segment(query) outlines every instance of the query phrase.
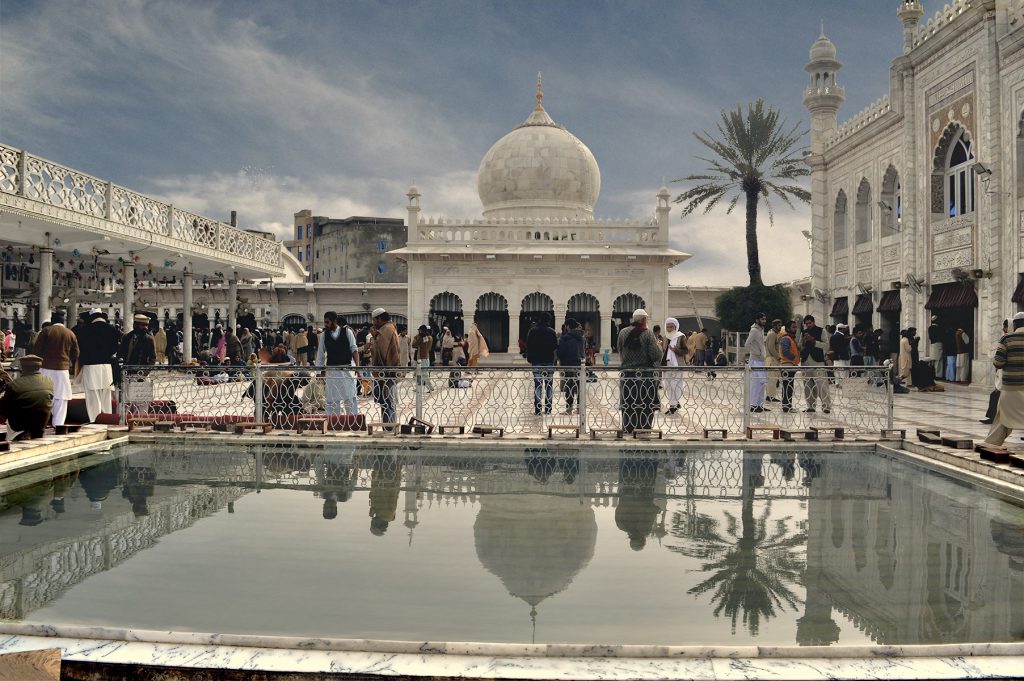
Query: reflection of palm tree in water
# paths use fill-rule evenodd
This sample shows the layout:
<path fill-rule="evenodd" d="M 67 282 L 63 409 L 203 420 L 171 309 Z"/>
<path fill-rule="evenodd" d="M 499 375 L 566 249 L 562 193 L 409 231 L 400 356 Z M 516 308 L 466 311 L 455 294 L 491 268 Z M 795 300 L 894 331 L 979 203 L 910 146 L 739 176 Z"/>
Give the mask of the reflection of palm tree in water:
<path fill-rule="evenodd" d="M 766 500 L 763 512 L 755 518 L 754 507 L 754 489 L 763 483 L 760 455 L 746 455 L 743 460 L 743 480 L 741 514 L 739 523 L 734 515 L 726 513 L 727 525 L 721 533 L 718 521 L 704 514 L 698 514 L 688 519 L 679 514 L 673 519 L 671 535 L 688 540 L 687 544 L 669 548 L 688 556 L 708 561 L 702 565 L 702 570 L 711 575 L 687 592 L 698 597 L 710 591 L 715 617 L 724 614 L 730 618 L 734 634 L 739 616 L 752 635 L 758 635 L 760 623 L 775 616 L 777 609 L 791 608 L 795 610 L 802 601 L 791 587 L 801 585 L 805 562 L 801 549 L 806 541 L 806 531 L 790 534 L 791 515 L 770 522 L 771 502 Z"/>

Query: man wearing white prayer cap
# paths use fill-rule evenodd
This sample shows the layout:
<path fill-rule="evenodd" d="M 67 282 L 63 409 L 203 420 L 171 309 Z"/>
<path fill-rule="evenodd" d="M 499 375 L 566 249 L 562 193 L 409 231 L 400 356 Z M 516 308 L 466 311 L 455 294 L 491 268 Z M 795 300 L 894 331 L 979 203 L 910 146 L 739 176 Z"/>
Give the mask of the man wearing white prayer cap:
<path fill-rule="evenodd" d="M 64 325 L 66 313 L 62 310 L 55 310 L 51 316 L 51 324 L 39 332 L 33 345 L 33 354 L 42 358 L 41 373 L 51 379 L 54 387 L 51 414 L 51 422 L 54 427 L 65 425 L 68 403 L 72 396 L 70 376 L 70 368 L 76 366 L 78 360 L 79 348 L 77 339 L 74 333 Z"/>

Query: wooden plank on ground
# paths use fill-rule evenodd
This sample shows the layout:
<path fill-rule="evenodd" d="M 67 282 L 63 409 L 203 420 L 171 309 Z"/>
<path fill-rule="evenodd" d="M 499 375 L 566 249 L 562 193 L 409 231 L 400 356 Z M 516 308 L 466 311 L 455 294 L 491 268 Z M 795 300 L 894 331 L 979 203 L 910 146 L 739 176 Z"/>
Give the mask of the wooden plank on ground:
<path fill-rule="evenodd" d="M 61 648 L 56 648 L 11 653 L 0 655 L 0 681 L 59 681 L 60 677 L 61 657 Z"/>

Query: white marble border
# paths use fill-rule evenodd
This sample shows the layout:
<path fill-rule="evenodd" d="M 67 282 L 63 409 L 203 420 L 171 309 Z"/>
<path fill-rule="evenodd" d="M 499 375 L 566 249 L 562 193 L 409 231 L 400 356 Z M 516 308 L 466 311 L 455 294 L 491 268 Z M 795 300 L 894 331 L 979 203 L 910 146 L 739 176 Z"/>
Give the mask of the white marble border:
<path fill-rule="evenodd" d="M 284 673 L 329 673 L 443 677 L 598 680 L 687 678 L 692 679 L 819 679 L 823 678 L 846 679 L 881 678 L 893 679 L 1014 678 L 1024 667 L 1024 656 L 994 654 L 967 656 L 954 654 L 906 657 L 872 654 L 844 657 L 821 657 L 822 648 L 800 649 L 809 655 L 798 657 L 760 657 L 699 655 L 692 657 L 529 656 L 474 654 L 443 654 L 439 651 L 412 652 L 352 651 L 172 642 L 152 642 L 56 636 L 11 635 L 0 637 L 0 653 L 61 647 L 63 660 L 115 665 L 128 664 L 197 669 L 234 669 Z M 838 647 L 826 651 L 852 653 L 859 649 Z M 181 635 L 168 632 L 168 639 Z"/>

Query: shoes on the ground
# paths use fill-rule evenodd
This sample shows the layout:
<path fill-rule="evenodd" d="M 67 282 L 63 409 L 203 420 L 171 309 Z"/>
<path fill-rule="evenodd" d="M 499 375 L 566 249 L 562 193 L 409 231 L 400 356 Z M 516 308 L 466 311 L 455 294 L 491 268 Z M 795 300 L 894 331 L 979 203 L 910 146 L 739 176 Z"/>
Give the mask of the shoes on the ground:
<path fill-rule="evenodd" d="M 986 419 L 981 419 L 979 422 L 983 424 L 992 424 L 994 419 L 990 418 L 984 418 Z"/>
<path fill-rule="evenodd" d="M 822 413 L 826 414 L 830 414 L 831 410 L 829 409 L 824 409 L 823 408 Z"/>
<path fill-rule="evenodd" d="M 670 407 L 666 412 L 666 415 L 671 415 L 675 414 L 678 410 L 678 407 L 672 406 L 674 407 Z"/>
<path fill-rule="evenodd" d="M 814 413 L 816 412 L 815 408 L 811 407 L 804 410 L 804 413 Z"/>
<path fill-rule="evenodd" d="M 573 413 L 573 409 L 569 408 L 562 412 L 565 415 L 570 415 Z"/>
<path fill-rule="evenodd" d="M 756 413 L 760 413 L 770 411 L 770 410 L 762 406 L 752 406 L 749 411 Z"/>

